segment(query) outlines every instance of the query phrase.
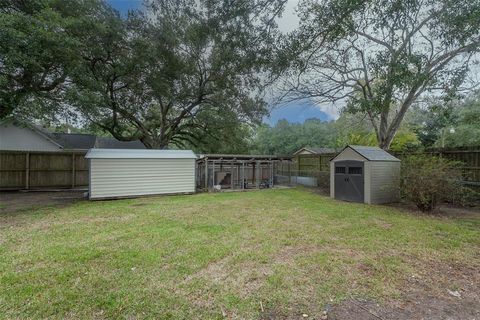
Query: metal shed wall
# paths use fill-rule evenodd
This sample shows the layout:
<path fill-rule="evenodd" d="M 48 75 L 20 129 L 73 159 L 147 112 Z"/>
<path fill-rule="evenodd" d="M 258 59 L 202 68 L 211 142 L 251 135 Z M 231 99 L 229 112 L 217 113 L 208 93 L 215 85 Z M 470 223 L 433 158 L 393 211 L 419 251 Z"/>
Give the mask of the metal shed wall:
<path fill-rule="evenodd" d="M 195 159 L 182 159 L 170 158 L 160 159 L 156 158 L 112 159 L 92 158 L 90 161 L 90 199 L 96 199 L 161 194 L 190 193 L 195 193 Z"/>

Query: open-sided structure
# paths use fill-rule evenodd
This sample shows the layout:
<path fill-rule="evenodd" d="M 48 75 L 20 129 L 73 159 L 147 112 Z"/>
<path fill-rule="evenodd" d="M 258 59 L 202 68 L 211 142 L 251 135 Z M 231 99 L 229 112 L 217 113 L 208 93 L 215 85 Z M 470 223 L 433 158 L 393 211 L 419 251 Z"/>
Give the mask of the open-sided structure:
<path fill-rule="evenodd" d="M 375 203 L 385 203 L 398 201 L 399 197 L 400 171 L 400 160 L 387 152 L 377 147 L 357 146 L 347 146 L 336 156 L 331 160 L 330 171 L 330 189 L 331 197 L 337 199 L 356 202 Z"/>
<path fill-rule="evenodd" d="M 203 190 L 219 190 L 228 189 L 232 190 L 260 188 L 270 188 L 279 182 L 275 177 L 276 170 L 281 163 L 285 161 L 291 162 L 290 157 L 282 157 L 270 155 L 234 155 L 208 154 L 206 155 L 201 155 L 197 161 L 197 175 L 196 179 L 197 183 L 197 188 Z"/>

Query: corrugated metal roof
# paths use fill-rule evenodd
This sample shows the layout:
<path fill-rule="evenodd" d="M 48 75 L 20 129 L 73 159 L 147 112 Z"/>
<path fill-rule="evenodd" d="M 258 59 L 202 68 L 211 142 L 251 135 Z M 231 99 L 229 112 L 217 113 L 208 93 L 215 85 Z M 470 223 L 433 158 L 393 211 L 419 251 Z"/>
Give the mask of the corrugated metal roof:
<path fill-rule="evenodd" d="M 349 147 L 361 155 L 368 160 L 373 161 L 400 161 L 400 160 L 384 150 L 378 147 L 364 146 L 350 145 L 346 147 Z"/>
<path fill-rule="evenodd" d="M 271 160 L 282 159 L 291 159 L 291 156 L 287 155 L 288 156 L 266 155 L 260 155 L 238 154 L 199 154 L 198 159 L 202 159 L 207 157 L 210 160 L 220 159 L 227 160 L 250 160 L 261 159 L 266 160 L 273 159 Z"/>
<path fill-rule="evenodd" d="M 95 159 L 134 159 L 132 158 L 145 159 L 149 158 L 152 159 L 196 159 L 196 155 L 190 150 L 152 150 L 130 149 L 90 149 L 84 158 Z"/>

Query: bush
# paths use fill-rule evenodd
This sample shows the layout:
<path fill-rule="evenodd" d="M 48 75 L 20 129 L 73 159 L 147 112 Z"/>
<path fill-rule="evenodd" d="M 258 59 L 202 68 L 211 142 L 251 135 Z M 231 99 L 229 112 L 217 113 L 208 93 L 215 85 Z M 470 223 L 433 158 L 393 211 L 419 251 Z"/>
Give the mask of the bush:
<path fill-rule="evenodd" d="M 441 201 L 449 201 L 453 202 L 462 191 L 464 189 L 461 183 L 462 177 L 460 166 L 461 163 L 435 156 L 419 155 L 411 155 L 402 159 L 402 182 L 401 189 L 403 198 L 413 202 L 421 211 L 432 211 Z"/>

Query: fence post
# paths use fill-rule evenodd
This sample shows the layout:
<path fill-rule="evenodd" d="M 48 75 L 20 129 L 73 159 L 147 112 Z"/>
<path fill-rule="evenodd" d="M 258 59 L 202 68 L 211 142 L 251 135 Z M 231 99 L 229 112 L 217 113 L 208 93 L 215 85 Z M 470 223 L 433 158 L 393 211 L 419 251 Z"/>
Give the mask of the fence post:
<path fill-rule="evenodd" d="M 75 188 L 76 173 L 75 162 L 75 153 L 72 153 L 72 189 Z"/>
<path fill-rule="evenodd" d="M 288 165 L 288 171 L 289 179 L 288 181 L 290 185 L 291 183 L 291 164 L 293 163 L 289 162 L 287 163 Z"/>
<path fill-rule="evenodd" d="M 205 191 L 208 191 L 208 157 L 205 157 L 205 181 L 204 185 L 205 187 Z"/>
<path fill-rule="evenodd" d="M 30 165 L 29 167 L 30 161 L 30 154 L 31 153 L 27 152 L 25 158 L 26 158 L 25 179 L 25 189 L 29 189 L 30 171 Z"/>
<path fill-rule="evenodd" d="M 242 161 L 242 183 L 241 181 L 242 185 L 242 190 L 245 189 L 245 161 Z"/>
<path fill-rule="evenodd" d="M 261 163 L 257 161 L 256 164 L 256 168 L 257 172 L 256 173 L 256 177 L 255 184 L 257 189 L 261 188 L 260 187 L 260 183 L 261 177 L 260 178 L 261 172 Z"/>
<path fill-rule="evenodd" d="M 231 186 L 231 190 L 235 189 L 234 188 L 234 160 L 232 160 L 231 163 L 230 172 Z"/>

